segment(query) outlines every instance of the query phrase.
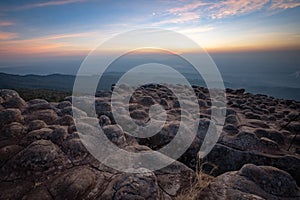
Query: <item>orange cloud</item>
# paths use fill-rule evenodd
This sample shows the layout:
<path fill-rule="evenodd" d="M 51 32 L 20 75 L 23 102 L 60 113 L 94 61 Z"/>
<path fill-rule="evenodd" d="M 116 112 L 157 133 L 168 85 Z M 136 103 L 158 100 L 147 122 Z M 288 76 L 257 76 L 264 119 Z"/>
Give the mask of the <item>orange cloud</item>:
<path fill-rule="evenodd" d="M 49 36 L 40 38 L 38 39 L 45 40 L 53 40 L 60 39 L 71 38 L 86 37 L 90 36 L 95 34 L 97 32 L 84 32 L 82 33 L 67 34 L 63 34 L 53 35 Z"/>
<path fill-rule="evenodd" d="M 4 32 L 0 31 L 0 40 L 8 40 L 13 39 L 18 37 L 18 33 L 8 32 Z"/>
<path fill-rule="evenodd" d="M 14 35 L 9 36 L 1 33 L 0 31 L 0 39 L 4 39 L 0 43 L 0 55 L 23 55 L 51 53 L 57 53 L 57 55 L 64 55 L 69 53 L 67 52 L 72 52 L 76 54 L 76 51 L 81 52 L 85 52 L 89 49 L 81 45 L 76 44 L 76 41 L 71 42 L 63 42 L 59 40 L 73 38 L 87 37 L 96 33 L 92 32 L 87 32 L 71 34 L 61 34 L 35 38 L 30 39 L 16 40 L 7 40 L 12 39 Z"/>
<path fill-rule="evenodd" d="M 48 51 L 50 51 L 54 49 L 58 49 L 59 48 L 68 46 L 68 44 L 60 43 L 50 43 L 32 40 L 21 40 L 17 41 L 13 41 L 1 42 L 1 48 L 0 46 L 1 52 L 9 54 L 25 54 L 38 53 Z"/>
<path fill-rule="evenodd" d="M 229 37 L 231 38 L 222 38 L 222 41 L 218 42 L 214 44 L 207 44 L 205 47 L 207 51 L 214 52 L 226 52 L 226 51 L 230 52 L 235 51 L 235 52 L 244 51 L 261 51 L 284 50 L 300 50 L 300 42 L 299 37 L 296 33 L 276 32 L 272 32 L 268 33 L 260 33 L 249 35 L 245 35 L 240 38 Z M 281 38 L 288 38 L 284 40 Z"/>

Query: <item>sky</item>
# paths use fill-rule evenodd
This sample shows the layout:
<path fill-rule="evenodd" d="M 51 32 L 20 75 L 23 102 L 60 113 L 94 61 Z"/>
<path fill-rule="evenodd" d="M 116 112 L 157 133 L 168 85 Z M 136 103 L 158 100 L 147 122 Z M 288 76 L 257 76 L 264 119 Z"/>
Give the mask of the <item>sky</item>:
<path fill-rule="evenodd" d="M 153 27 L 176 31 L 186 35 L 210 52 L 272 51 L 277 50 L 283 51 L 300 49 L 300 0 L 250 0 L 198 1 L 180 0 L 176 1 L 170 0 L 120 0 L 116 1 L 98 0 L 29 0 L 25 1 L 9 0 L 0 2 L 0 67 L 6 67 L 17 61 L 45 59 L 51 57 L 69 57 L 84 56 L 102 42 L 117 34 L 130 30 Z"/>

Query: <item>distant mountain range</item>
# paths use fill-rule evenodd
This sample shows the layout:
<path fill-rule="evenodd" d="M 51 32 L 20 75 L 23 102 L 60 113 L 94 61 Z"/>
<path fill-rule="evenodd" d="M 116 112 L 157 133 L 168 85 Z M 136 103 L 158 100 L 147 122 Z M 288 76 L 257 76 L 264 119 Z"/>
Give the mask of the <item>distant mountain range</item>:
<path fill-rule="evenodd" d="M 2 89 L 6 88 L 11 89 L 20 89 L 24 88 L 29 89 L 45 89 L 61 91 L 66 91 L 71 92 L 73 89 L 73 85 L 75 80 L 75 76 L 73 75 L 54 74 L 48 75 L 15 75 L 3 73 L 0 73 L 0 88 Z M 279 98 L 292 99 L 300 101 L 300 88 L 280 86 L 272 85 L 260 84 L 253 82 L 246 82 L 238 81 L 238 78 L 230 77 L 224 77 L 225 82 L 224 83 L 226 88 L 245 88 L 246 92 L 266 94 Z M 98 85 L 98 90 L 109 90 L 112 84 L 115 84 L 124 73 L 118 72 L 106 72 L 102 77 Z M 205 86 L 205 83 L 201 80 L 196 79 L 192 74 L 185 74 L 185 75 L 191 84 L 196 85 Z M 87 79 L 95 78 L 97 76 L 86 76 Z M 164 76 L 163 74 L 160 76 Z"/>
<path fill-rule="evenodd" d="M 16 88 L 39 89 L 46 89 L 64 91 L 72 91 L 74 82 L 75 80 L 75 76 L 73 75 L 54 74 L 48 75 L 15 75 L 3 73 L 0 73 L 0 88 L 4 89 L 5 88 L 12 88 L 12 89 Z M 101 87 L 97 88 L 99 89 L 110 89 L 111 85 L 116 82 L 118 76 L 116 74 L 112 73 L 113 74 L 108 73 L 102 78 L 101 83 Z M 91 77 L 86 77 L 89 78 Z"/>
<path fill-rule="evenodd" d="M 67 91 L 72 90 L 73 84 L 76 76 L 68 75 L 55 74 L 49 75 L 13 75 L 4 73 L 0 73 L 0 88 L 19 88 L 38 89 L 36 88 L 43 89 L 51 89 Z"/>

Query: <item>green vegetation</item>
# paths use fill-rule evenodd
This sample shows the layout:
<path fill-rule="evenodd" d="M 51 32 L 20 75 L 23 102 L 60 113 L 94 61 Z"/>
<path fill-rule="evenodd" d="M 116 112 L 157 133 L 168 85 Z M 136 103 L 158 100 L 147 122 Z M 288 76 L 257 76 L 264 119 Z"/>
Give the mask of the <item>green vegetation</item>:
<path fill-rule="evenodd" d="M 16 88 L 18 89 L 13 89 L 18 92 L 21 97 L 26 101 L 28 101 L 34 99 L 44 99 L 50 102 L 58 102 L 64 100 L 65 97 L 69 96 L 73 93 L 65 91 L 60 91 L 45 89 L 34 89 Z"/>

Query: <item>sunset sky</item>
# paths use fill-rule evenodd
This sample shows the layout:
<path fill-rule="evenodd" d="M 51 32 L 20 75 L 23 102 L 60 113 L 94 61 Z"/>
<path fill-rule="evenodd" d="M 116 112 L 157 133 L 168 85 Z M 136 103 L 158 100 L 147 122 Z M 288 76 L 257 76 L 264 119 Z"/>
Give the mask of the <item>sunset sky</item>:
<path fill-rule="evenodd" d="M 100 43 L 116 34 L 129 30 L 140 28 L 154 27 L 177 31 L 190 37 L 209 51 L 234 51 L 257 50 L 279 50 L 298 49 L 300 45 L 300 0 L 248 0 L 203 1 L 141 0 L 100 1 L 92 0 L 58 0 L 52 1 L 29 0 L 25 1 L 0 1 L 0 59 L 6 59 L 46 56 L 69 56 L 84 55 Z"/>

